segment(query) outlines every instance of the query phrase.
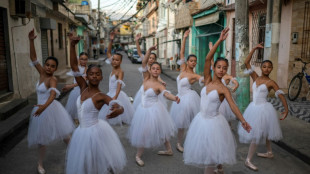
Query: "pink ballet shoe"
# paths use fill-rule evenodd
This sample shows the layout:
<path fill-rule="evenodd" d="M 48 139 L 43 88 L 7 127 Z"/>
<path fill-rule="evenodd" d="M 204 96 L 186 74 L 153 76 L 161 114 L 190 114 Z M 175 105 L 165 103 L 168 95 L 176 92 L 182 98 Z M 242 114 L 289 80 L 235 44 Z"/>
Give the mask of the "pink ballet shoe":
<path fill-rule="evenodd" d="M 257 153 L 257 156 L 264 158 L 270 158 L 270 159 L 274 157 L 273 153 L 272 152 L 268 152 L 266 153 Z"/>
<path fill-rule="evenodd" d="M 168 150 L 166 151 L 158 151 L 157 155 L 158 154 L 159 155 L 168 156 L 172 156 L 173 154 L 172 150 Z"/>
<path fill-rule="evenodd" d="M 136 162 L 138 166 L 143 167 L 144 166 L 144 162 L 140 157 L 136 156 Z"/>
<path fill-rule="evenodd" d="M 251 170 L 258 171 L 258 169 L 255 165 L 251 163 L 249 159 L 246 159 L 245 164 L 245 166 L 251 169 Z"/>
<path fill-rule="evenodd" d="M 184 148 L 179 144 L 181 143 L 177 143 L 176 145 L 176 149 L 180 152 L 183 153 L 184 152 Z"/>
<path fill-rule="evenodd" d="M 40 165 L 38 165 L 37 170 L 38 173 L 41 174 L 45 174 L 46 172 L 44 168 Z"/>

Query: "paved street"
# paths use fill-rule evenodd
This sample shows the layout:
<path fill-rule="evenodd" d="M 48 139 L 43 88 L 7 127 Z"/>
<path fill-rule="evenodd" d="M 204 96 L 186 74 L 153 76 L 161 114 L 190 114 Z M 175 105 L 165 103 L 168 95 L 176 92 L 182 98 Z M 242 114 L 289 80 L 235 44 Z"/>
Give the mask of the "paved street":
<path fill-rule="evenodd" d="M 126 137 L 128 126 L 117 127 L 113 127 L 118 134 L 125 148 L 127 155 L 127 165 L 122 173 L 125 174 L 179 174 L 202 174 L 204 169 L 184 165 L 183 161 L 182 154 L 175 150 L 176 138 L 172 138 L 171 142 L 174 151 L 174 155 L 170 157 L 158 156 L 157 151 L 162 149 L 163 147 L 156 149 L 147 149 L 142 157 L 145 163 L 145 167 L 138 167 L 135 163 L 135 157 L 136 149 L 131 146 L 127 140 Z M 237 160 L 237 164 L 230 166 L 224 166 L 225 172 L 227 174 L 250 174 L 254 173 L 267 174 L 306 174 L 310 173 L 310 166 L 295 157 L 278 146 L 273 144 L 275 159 L 265 159 L 254 157 L 253 163 L 259 167 L 259 172 L 254 172 L 246 168 L 243 164 L 249 145 L 239 144 L 236 136 L 237 144 L 238 142 Z M 37 153 L 36 149 L 28 149 L 27 144 L 27 138 L 25 137 L 19 144 L 3 157 L 0 158 L 0 173 L 3 174 L 20 174 L 18 173 L 29 174 L 36 173 L 36 169 Z M 48 146 L 47 154 L 44 165 L 48 174 L 60 174 L 64 173 L 66 148 L 65 144 L 61 142 Z M 122 66 L 125 73 L 125 79 L 124 79 L 126 86 L 124 90 L 128 95 L 133 97 L 140 86 L 142 82 L 142 78 L 137 69 L 140 65 L 132 64 L 125 55 Z M 103 72 L 104 78 L 100 86 L 103 92 L 108 92 L 108 77 L 111 71 L 111 66 L 104 64 L 102 68 Z M 164 75 L 161 75 L 162 79 L 167 82 L 167 89 L 171 91 L 173 94 L 177 94 L 176 82 Z M 264 147 L 260 146 L 257 151 L 265 151 Z M 234 134 L 236 132 L 236 122 L 233 123 Z"/>

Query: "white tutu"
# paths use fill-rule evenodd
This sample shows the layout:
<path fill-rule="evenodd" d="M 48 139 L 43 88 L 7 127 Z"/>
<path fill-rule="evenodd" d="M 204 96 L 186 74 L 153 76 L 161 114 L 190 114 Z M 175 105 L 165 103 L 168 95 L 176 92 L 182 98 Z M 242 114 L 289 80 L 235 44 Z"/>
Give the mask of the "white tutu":
<path fill-rule="evenodd" d="M 177 128 L 188 128 L 191 122 L 195 115 L 199 112 L 200 104 L 200 98 L 198 94 L 194 91 L 193 90 L 189 90 L 186 94 L 182 95 L 177 95 L 180 99 L 180 103 L 178 104 L 174 102 L 172 104 L 170 111 L 170 113 L 175 124 Z"/>
<path fill-rule="evenodd" d="M 110 113 L 109 107 L 106 105 L 103 106 L 99 113 L 99 118 L 108 121 L 111 125 L 118 125 L 116 124 L 122 125 L 122 123 L 130 124 L 134 114 L 134 110 L 132 105 L 127 95 L 127 94 L 122 91 L 120 91 L 120 92 L 117 99 L 123 107 L 124 109 L 124 113 L 115 118 L 110 119 L 106 120 L 106 116 Z M 114 97 L 115 93 L 112 93 L 110 92 L 106 94 L 110 96 L 110 97 Z"/>
<path fill-rule="evenodd" d="M 34 107 L 31 113 L 28 134 L 28 146 L 30 147 L 36 145 L 47 145 L 56 140 L 61 140 L 67 138 L 74 131 L 75 127 L 71 117 L 69 115 L 65 109 L 58 101 L 54 100 L 40 115 L 36 117 L 32 115 L 37 111 L 38 107 Z"/>
<path fill-rule="evenodd" d="M 121 143 L 119 140 L 118 136 L 107 122 L 99 119 L 99 122 L 89 127 L 83 127 L 79 126 L 74 132 L 70 143 L 68 148 L 67 155 L 67 159 L 66 174 L 106 174 L 111 173 L 108 171 L 112 171 L 115 173 L 119 173 L 123 169 L 126 164 L 126 157 L 125 152 Z"/>
<path fill-rule="evenodd" d="M 192 122 L 187 133 L 186 139 L 184 145 L 184 160 L 185 164 L 196 165 L 194 166 L 203 167 L 220 164 L 234 164 L 236 161 L 236 143 L 230 128 L 226 120 L 223 115 L 218 115 L 213 117 L 209 117 L 200 112 L 195 116 Z"/>
<path fill-rule="evenodd" d="M 236 117 L 232 110 L 231 109 L 229 104 L 225 98 L 224 100 L 220 106 L 219 111 L 226 119 L 228 121 L 235 120 L 236 118 Z"/>
<path fill-rule="evenodd" d="M 273 106 L 268 102 L 256 105 L 252 101 L 249 106 L 247 108 L 244 113 L 244 117 L 247 122 L 251 125 L 252 129 L 249 134 L 243 129 L 241 125 L 239 125 L 238 131 L 239 137 L 239 141 L 243 143 L 251 143 L 253 139 L 257 144 L 261 143 L 265 143 L 266 138 L 269 140 L 277 141 L 281 139 L 282 139 L 282 132 L 280 127 L 278 118 L 277 113 Z"/>
<path fill-rule="evenodd" d="M 72 118 L 74 119 L 78 119 L 77 111 L 76 102 L 77 99 L 80 94 L 80 89 L 77 85 L 77 87 L 74 87 L 72 91 L 71 91 L 69 96 L 65 107 L 67 111 Z"/>
<path fill-rule="evenodd" d="M 142 98 L 141 100 L 142 94 L 142 93 L 144 89 L 143 85 L 141 85 L 141 86 L 137 92 L 134 98 L 133 106 L 135 110 L 136 110 L 138 106 L 141 102 Z"/>

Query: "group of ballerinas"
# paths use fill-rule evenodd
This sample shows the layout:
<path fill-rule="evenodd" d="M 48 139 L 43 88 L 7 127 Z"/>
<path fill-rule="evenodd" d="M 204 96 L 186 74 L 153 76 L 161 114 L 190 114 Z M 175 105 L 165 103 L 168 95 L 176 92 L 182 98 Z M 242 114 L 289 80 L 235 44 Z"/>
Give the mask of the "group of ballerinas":
<path fill-rule="evenodd" d="M 33 29 L 29 34 L 31 64 L 36 67 L 41 77 L 36 87 L 38 98 L 38 103 L 33 110 L 31 115 L 28 136 L 29 147 L 36 145 L 39 149 L 38 172 L 45 173 L 43 162 L 46 146 L 56 140 L 63 140 L 68 146 L 66 158 L 66 174 L 120 173 L 126 164 L 126 155 L 118 136 L 110 125 L 119 125 L 126 124 L 130 125 L 127 136 L 130 142 L 137 150 L 135 160 L 138 166 L 144 166 L 144 162 L 141 158 L 145 148 L 153 148 L 165 144 L 166 150 L 158 151 L 158 155 L 174 155 L 169 140 L 177 133 L 177 140 L 176 149 L 183 154 L 185 164 L 197 166 L 205 168 L 205 173 L 223 173 L 223 164 L 234 164 L 236 160 L 236 143 L 228 122 L 236 118 L 240 121 L 238 129 L 239 139 L 241 143 L 251 143 L 245 165 L 254 171 L 259 169 L 250 161 L 256 150 L 256 145 L 265 141 L 267 148 L 267 153 L 257 153 L 259 157 L 272 158 L 273 155 L 270 141 L 276 141 L 283 138 L 277 117 L 277 113 L 271 104 L 267 102 L 267 94 L 272 89 L 276 91 L 276 96 L 280 98 L 285 108 L 282 119 L 286 118 L 288 111 L 287 104 L 282 92 L 274 81 L 268 77 L 272 69 L 272 62 L 264 61 L 261 66 L 262 76 L 258 76 L 250 66 L 250 61 L 255 50 L 263 47 L 259 43 L 250 53 L 245 62 L 246 68 L 245 73 L 250 74 L 254 82 L 253 87 L 253 101 L 242 115 L 232 97 L 227 85 L 232 82 L 235 86 L 233 92 L 238 88 L 238 81 L 227 74 L 228 62 L 226 58 L 218 58 L 213 62 L 215 52 L 218 47 L 227 37 L 229 29 L 227 28 L 222 31 L 219 39 L 214 45 L 210 44 L 210 51 L 206 57 L 203 77 L 193 72 L 198 60 L 195 55 L 189 55 L 185 61 L 185 43 L 190 31 L 185 32 L 180 51 L 180 73 L 177 79 L 178 94 L 175 96 L 165 89 L 166 83 L 160 78 L 161 68 L 160 64 L 156 62 L 156 54 L 151 52 L 157 49 L 156 45 L 148 49 L 145 55 L 142 55 L 139 44 L 140 34 L 136 36 L 136 46 L 142 62 L 141 72 L 143 82 L 137 93 L 133 105 L 122 89 L 125 85 L 123 81 L 124 73 L 121 68 L 122 54 L 116 53 L 112 56 L 111 51 L 115 34 L 111 33 L 107 54 L 108 58 L 106 62 L 112 65 L 112 71 L 109 77 L 109 92 L 105 94 L 99 91 L 99 84 L 103 77 L 101 69 L 95 65 L 87 65 L 88 54 L 82 53 L 77 60 L 75 48 L 80 38 L 70 34 L 70 63 L 72 70 L 68 75 L 75 76 L 74 84 L 64 86 L 63 91 L 72 90 L 65 108 L 54 99 L 61 93 L 56 89 L 57 80 L 52 74 L 57 70 L 58 62 L 55 57 L 48 57 L 45 61 L 43 67 L 38 63 L 34 46 L 35 35 Z M 200 96 L 190 88 L 195 82 L 199 82 L 203 86 Z M 166 103 L 166 99 L 174 101 L 169 112 Z M 188 129 L 183 148 L 183 140 L 186 128 Z M 213 70 L 213 77 L 210 76 Z"/>

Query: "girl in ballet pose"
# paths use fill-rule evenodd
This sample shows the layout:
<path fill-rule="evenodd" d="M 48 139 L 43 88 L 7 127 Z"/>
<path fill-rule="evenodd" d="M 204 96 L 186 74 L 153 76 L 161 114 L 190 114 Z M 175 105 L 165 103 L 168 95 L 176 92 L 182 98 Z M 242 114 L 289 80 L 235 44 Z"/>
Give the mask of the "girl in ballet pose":
<path fill-rule="evenodd" d="M 43 68 L 37 59 L 34 43 L 35 38 L 38 37 L 34 33 L 34 28 L 28 35 L 30 43 L 30 58 L 32 62 L 31 65 L 35 67 L 39 73 L 40 77 L 39 81 L 36 86 L 37 96 L 38 100 L 38 104 L 34 107 L 31 113 L 29 126 L 28 133 L 28 146 L 39 146 L 39 153 L 38 168 L 37 166 L 38 173 L 42 174 L 46 173 L 43 167 L 43 161 L 45 154 L 46 146 L 56 140 L 64 140 L 65 143 L 68 144 L 70 140 L 70 136 L 73 131 L 75 127 L 72 119 L 65 109 L 55 98 L 59 96 L 60 92 L 56 89 L 57 81 L 53 74 L 57 69 L 58 64 L 58 60 L 54 57 L 49 57 L 45 60 Z"/>
<path fill-rule="evenodd" d="M 148 57 L 150 56 L 152 50 L 156 50 L 156 46 L 152 46 L 147 52 L 145 58 L 142 63 L 144 79 L 143 86 L 142 100 L 135 113 L 129 130 L 128 135 L 129 140 L 132 145 L 138 148 L 136 156 L 136 163 L 140 166 L 144 166 L 144 162 L 140 159 L 145 148 L 157 147 L 164 143 L 166 147 L 166 151 L 159 151 L 158 154 L 161 155 L 173 155 L 173 153 L 169 140 L 175 133 L 175 127 L 173 121 L 170 116 L 164 104 L 160 101 L 164 97 L 170 100 L 175 101 L 179 104 L 180 100 L 177 96 L 172 95 L 170 92 L 166 91 L 165 86 L 160 83 L 158 79 L 161 71 L 160 65 L 155 61 L 150 67 L 150 71 L 148 71 L 147 64 Z"/>
<path fill-rule="evenodd" d="M 109 119 L 117 116 L 125 111 L 117 102 L 107 95 L 100 92 L 99 88 L 99 84 L 102 79 L 102 71 L 97 65 L 89 65 L 86 73 L 86 77 L 88 84 L 82 76 L 83 74 L 79 72 L 75 49 L 75 45 L 79 42 L 80 38 L 78 37 L 74 37 L 73 34 L 69 34 L 70 40 L 70 64 L 76 80 L 81 90 L 81 94 L 78 98 L 76 104 L 77 104 L 78 114 L 80 124 L 73 133 L 72 138 L 67 151 L 66 170 L 66 174 L 93 174 L 98 173 L 103 174 L 114 173 L 118 173 L 122 170 L 126 163 L 126 155 L 118 136 L 107 122 L 98 118 L 99 111 L 103 105 L 110 105 L 111 114 L 105 116 Z"/>
<path fill-rule="evenodd" d="M 265 158 L 273 158 L 273 155 L 270 141 L 279 141 L 282 137 L 282 132 L 279 123 L 277 113 L 272 104 L 267 101 L 267 96 L 270 90 L 274 90 L 276 97 L 279 97 L 285 109 L 286 110 L 282 113 L 283 117 L 279 120 L 283 120 L 287 117 L 288 111 L 288 106 L 284 96 L 284 92 L 280 90 L 276 82 L 270 79 L 269 76 L 273 68 L 273 63 L 269 60 L 264 60 L 261 65 L 262 76 L 258 76 L 256 72 L 252 69 L 250 63 L 252 56 L 257 49 L 263 49 L 263 45 L 259 44 L 254 48 L 253 48 L 248 56 L 245 61 L 246 69 L 245 73 L 250 75 L 254 82 L 252 86 L 253 96 L 253 101 L 249 105 L 245 111 L 244 116 L 252 126 L 252 130 L 250 134 L 245 133 L 240 127 L 238 131 L 240 142 L 245 143 L 251 143 L 249 149 L 245 164 L 249 168 L 256 171 L 258 169 L 255 165 L 250 162 L 256 150 L 257 144 L 266 142 L 267 153 L 257 153 L 257 156 Z"/>
<path fill-rule="evenodd" d="M 73 87 L 73 90 L 71 91 L 67 101 L 67 103 L 65 107 L 68 112 L 77 125 L 78 123 L 78 116 L 77 112 L 76 101 L 78 97 L 80 94 L 80 89 L 75 79 L 73 84 L 64 85 L 66 86 L 61 90 L 65 92 L 71 90 Z M 84 52 L 81 52 L 79 56 L 79 72 L 82 73 L 84 78 L 85 78 L 86 74 L 88 58 L 88 54 Z M 71 71 L 66 74 L 72 77 L 73 75 L 72 71 Z"/>
<path fill-rule="evenodd" d="M 200 111 L 194 118 L 189 128 L 184 145 L 184 158 L 185 164 L 188 164 L 198 166 L 205 167 L 205 174 L 213 174 L 216 165 L 219 173 L 223 173 L 222 164 L 234 164 L 236 161 L 236 144 L 229 126 L 223 115 L 218 112 L 221 102 L 226 98 L 233 111 L 241 122 L 244 129 L 249 132 L 251 128 L 249 124 L 246 122 L 238 108 L 233 101 L 229 90 L 225 87 L 221 81 L 221 79 L 226 73 L 228 67 L 227 60 L 219 58 L 215 61 L 213 69 L 214 69 L 214 76 L 212 80 L 210 69 L 211 61 L 217 48 L 227 37 L 229 29 L 227 28 L 222 31 L 219 39 L 215 44 L 206 57 L 204 68 L 204 78 L 205 86 L 201 92 L 201 102 Z"/>
<path fill-rule="evenodd" d="M 185 50 L 185 46 L 186 40 L 191 30 L 187 30 L 184 34 L 180 54 L 180 60 L 177 62 L 180 66 L 180 73 L 177 79 L 178 94 L 177 95 L 181 100 L 179 104 L 173 103 L 170 110 L 170 113 L 173 119 L 178 130 L 178 139 L 176 147 L 179 152 L 183 152 L 184 150 L 182 146 L 184 134 L 184 130 L 188 128 L 191 122 L 195 115 L 199 112 L 200 106 L 200 99 L 199 95 L 195 91 L 191 89 L 191 85 L 198 81 L 203 84 L 203 78 L 199 75 L 194 73 L 194 69 L 197 63 L 197 57 L 194 55 L 189 55 L 185 64 L 185 55 L 184 57 Z"/>
<path fill-rule="evenodd" d="M 123 82 L 124 74 L 120 66 L 122 62 L 122 54 L 118 53 L 115 53 L 112 57 L 111 51 L 115 34 L 113 31 L 110 35 L 110 42 L 108 47 L 107 56 L 109 57 L 108 61 L 110 61 L 113 68 L 111 73 L 109 77 L 109 92 L 106 94 L 109 95 L 113 100 L 117 100 L 116 99 L 120 102 L 124 109 L 124 113 L 120 115 L 120 116 L 116 118 L 110 119 L 108 121 L 110 124 L 115 125 L 117 124 L 122 125 L 122 123 L 130 124 L 134 113 L 134 109 L 126 93 L 121 90 L 124 86 L 125 88 L 125 83 Z M 109 108 L 106 106 L 101 109 L 99 114 L 99 118 L 104 119 L 109 112 Z"/>
<path fill-rule="evenodd" d="M 141 102 L 141 96 L 143 92 L 143 83 L 135 95 L 133 105 L 134 109 L 137 109 L 138 106 Z M 142 53 L 139 43 L 140 37 L 141 39 L 141 35 L 140 33 L 136 35 L 135 40 L 136 45 L 138 54 L 141 60 L 143 61 L 144 57 L 145 57 Z M 151 53 L 147 62 L 147 65 L 149 72 L 150 70 L 149 66 L 155 62 L 156 62 L 157 56 L 155 53 Z M 159 75 L 158 79 L 165 87 L 166 85 L 166 83 L 162 80 L 160 76 Z M 142 68 L 141 66 L 138 70 L 142 74 L 142 78 L 143 80 L 143 75 Z"/>

